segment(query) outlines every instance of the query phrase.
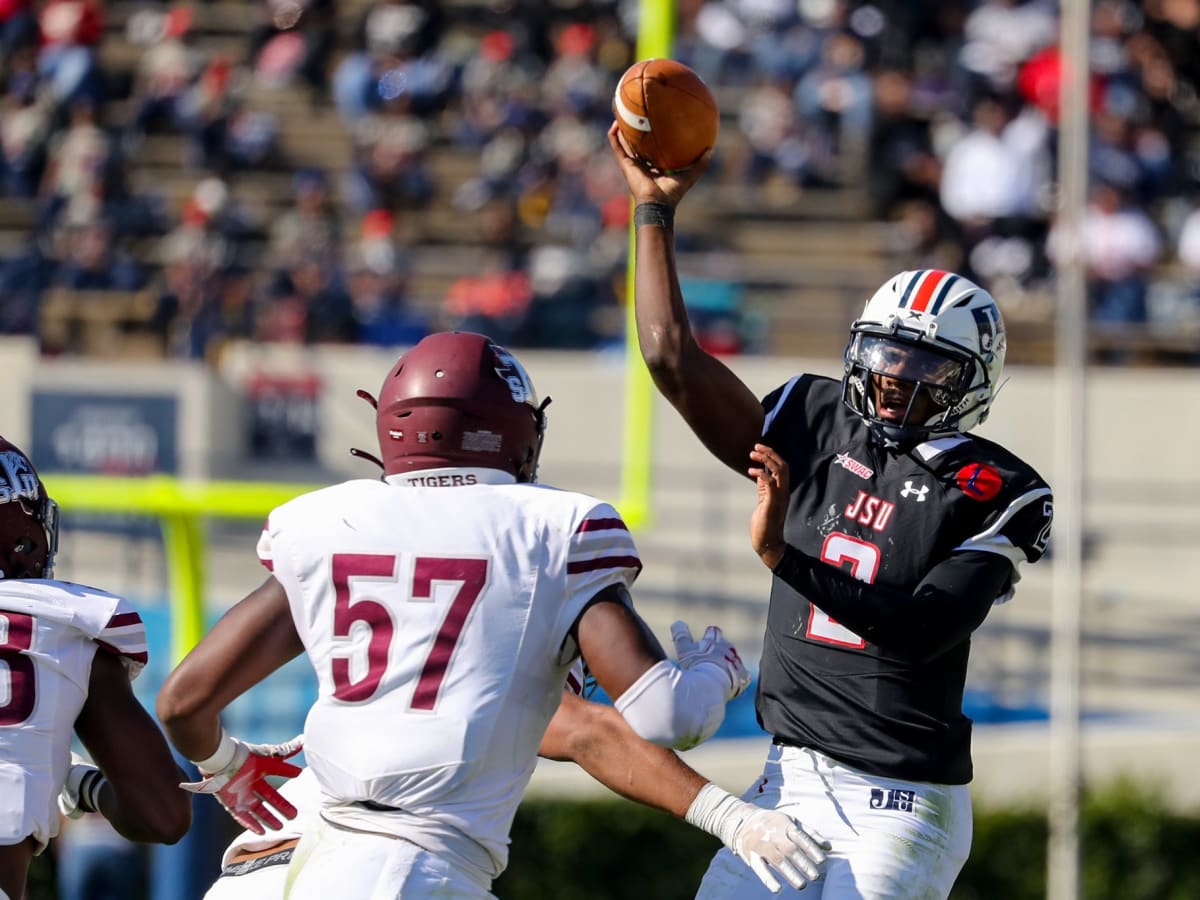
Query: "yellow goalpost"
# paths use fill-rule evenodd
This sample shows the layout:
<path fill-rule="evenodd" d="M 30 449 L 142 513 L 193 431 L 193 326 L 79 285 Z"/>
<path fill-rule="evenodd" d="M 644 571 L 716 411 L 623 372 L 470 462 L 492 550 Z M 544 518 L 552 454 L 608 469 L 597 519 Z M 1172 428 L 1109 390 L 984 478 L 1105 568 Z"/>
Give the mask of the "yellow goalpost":
<path fill-rule="evenodd" d="M 171 661 L 176 664 L 203 637 L 207 540 L 203 518 L 265 519 L 272 509 L 306 492 L 324 485 L 222 481 L 187 481 L 166 475 L 131 477 L 47 474 L 43 478 L 48 493 L 67 513 L 80 512 L 128 514 L 156 517 L 161 525 L 169 584 Z"/>
<path fill-rule="evenodd" d="M 650 488 L 653 453 L 653 426 L 654 388 L 648 371 L 641 357 L 637 336 L 634 312 L 635 278 L 635 230 L 631 220 L 626 281 L 626 313 L 624 427 L 621 479 L 621 496 L 618 507 L 625 522 L 634 530 L 649 527 L 651 517 Z M 641 0 L 639 7 L 639 22 L 636 53 L 638 59 L 671 56 L 675 22 L 675 0 Z"/>

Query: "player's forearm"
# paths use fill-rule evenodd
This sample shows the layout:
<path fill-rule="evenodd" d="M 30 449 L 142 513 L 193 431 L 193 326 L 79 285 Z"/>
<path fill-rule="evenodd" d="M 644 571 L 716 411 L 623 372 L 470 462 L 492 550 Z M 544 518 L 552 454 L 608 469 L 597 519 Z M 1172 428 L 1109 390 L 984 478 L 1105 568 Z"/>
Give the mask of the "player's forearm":
<path fill-rule="evenodd" d="M 218 747 L 222 731 L 219 713 L 221 709 L 214 699 L 195 689 L 197 685 L 189 683 L 187 677 L 180 677 L 183 666 L 168 678 L 156 699 L 156 713 L 172 745 L 185 757 L 191 760 L 206 760 Z"/>
<path fill-rule="evenodd" d="M 635 286 L 635 313 L 640 351 L 658 390 L 668 400 L 710 452 L 729 467 L 744 475 L 747 455 L 761 433 L 764 413 L 756 395 L 721 361 L 700 348 L 693 335 L 677 275 L 672 231 L 656 225 L 645 225 L 637 229 L 637 260 Z"/>
<path fill-rule="evenodd" d="M 177 784 L 186 778 L 184 771 L 176 769 L 175 783 L 170 786 L 170 791 L 151 795 L 143 786 L 141 796 L 133 794 L 123 799 L 111 783 L 106 781 L 100 789 L 98 810 L 113 826 L 116 831 L 128 840 L 140 843 L 158 843 L 173 844 L 182 838 L 190 826 L 190 800 Z"/>
<path fill-rule="evenodd" d="M 134 695 L 123 666 L 114 655 L 100 650 L 93 661 L 88 696 L 75 723 L 75 731 L 94 762 L 74 757 L 63 789 L 77 810 L 102 812 L 123 836 L 139 842 L 174 843 L 190 828 L 191 800 L 178 786 L 184 777 L 157 724 Z"/>
<path fill-rule="evenodd" d="M 624 797 L 682 817 L 707 780 L 686 766 L 673 751 L 642 740 L 614 708 L 576 699 L 564 703 L 547 733 L 540 752 L 543 756 L 573 761 L 599 782 Z"/>
<path fill-rule="evenodd" d="M 999 556 L 992 559 L 986 554 L 958 554 L 936 567 L 914 592 L 858 581 L 843 571 L 808 556 L 788 545 L 773 574 L 862 638 L 896 654 L 920 660 L 930 658 L 967 638 L 986 616 L 995 598 L 1002 593 L 1006 582 L 1007 564 Z"/>
<path fill-rule="evenodd" d="M 189 716 L 168 717 L 162 720 L 164 728 L 173 746 L 186 758 L 194 761 L 207 759 L 215 752 L 219 744 L 222 731 L 219 716 L 214 713 Z"/>
<path fill-rule="evenodd" d="M 687 387 L 682 381 L 686 354 L 695 343 L 679 283 L 676 268 L 673 230 L 659 225 L 643 225 L 637 229 L 637 263 L 635 271 L 635 316 L 641 353 L 656 382 L 666 396 L 673 398 Z"/>
<path fill-rule="evenodd" d="M 284 588 L 270 576 L 262 585 L 229 610 L 168 677 L 158 695 L 156 703 L 157 714 L 175 747 L 189 759 L 196 761 L 206 759 L 215 751 L 221 734 L 219 715 L 228 704 L 302 652 L 303 646 L 293 624 Z"/>
<path fill-rule="evenodd" d="M 23 897 L 30 863 L 33 857 L 34 839 L 30 837 L 18 843 L 7 845 L 0 845 L 0 888 L 1 896 L 6 895 L 13 898 Z"/>

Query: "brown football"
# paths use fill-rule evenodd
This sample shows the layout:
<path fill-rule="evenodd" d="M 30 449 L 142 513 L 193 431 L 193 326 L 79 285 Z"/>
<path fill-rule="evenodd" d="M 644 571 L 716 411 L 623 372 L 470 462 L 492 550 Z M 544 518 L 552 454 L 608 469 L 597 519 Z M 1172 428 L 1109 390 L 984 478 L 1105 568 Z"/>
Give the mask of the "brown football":
<path fill-rule="evenodd" d="M 613 101 L 614 115 L 621 133 L 630 149 L 643 163 L 664 173 L 690 168 L 716 141 L 719 127 L 719 111 L 714 95 L 702 79 L 685 64 L 669 59 L 653 58 L 636 62 L 621 76 Z"/>

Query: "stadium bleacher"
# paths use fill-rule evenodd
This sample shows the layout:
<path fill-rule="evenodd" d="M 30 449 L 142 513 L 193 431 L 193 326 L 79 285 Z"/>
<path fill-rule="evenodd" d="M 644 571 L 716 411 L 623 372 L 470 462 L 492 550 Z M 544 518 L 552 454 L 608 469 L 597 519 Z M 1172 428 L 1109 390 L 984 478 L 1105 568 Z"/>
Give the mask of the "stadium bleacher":
<path fill-rule="evenodd" d="M 716 86 L 724 116 L 717 163 L 680 214 L 680 260 L 684 275 L 707 276 L 714 251 L 730 261 L 727 276 L 742 283 L 743 320 L 771 323 L 758 342 L 746 341 L 743 350 L 786 355 L 823 354 L 840 351 L 845 325 L 871 290 L 906 262 L 892 223 L 881 217 L 866 187 L 865 158 L 839 181 L 817 178 L 801 184 L 771 172 L 761 184 L 748 180 L 719 158 L 735 159 L 745 152 L 740 109 L 750 85 L 743 73 L 742 80 Z M 316 168 L 338 186 L 352 175 L 356 159 L 354 133 L 328 92 L 315 91 L 299 77 L 267 79 L 255 74 L 250 41 L 263 20 L 264 3 L 217 2 L 191 6 L 188 45 L 207 61 L 222 53 L 242 67 L 237 106 L 278 123 L 274 149 L 259 166 L 231 165 L 217 173 L 245 214 L 238 253 L 265 281 L 278 261 L 271 258 L 270 227 L 294 204 L 293 173 Z M 128 136 L 136 105 L 132 88 L 148 48 L 144 34 L 130 26 L 137 16 L 169 13 L 171 6 L 137 3 L 104 4 L 105 33 L 96 50 L 107 92 L 100 121 L 122 152 L 128 190 L 161 210 L 160 232 L 119 235 L 119 244 L 144 266 L 147 291 L 161 291 L 166 235 L 180 220 L 211 168 L 197 162 L 189 135 L 161 124 L 132 140 Z M 398 213 L 393 234 L 408 261 L 406 301 L 434 327 L 458 324 L 445 306 L 455 280 L 490 266 L 498 248 L 479 207 L 463 207 L 463 187 L 481 177 L 481 149 L 461 144 L 454 134 L 457 96 L 426 117 L 431 142 L 425 157 L 434 187 L 429 203 Z M 41 334 L 49 352 L 155 353 L 153 309 L 141 294 L 115 306 L 59 293 L 40 308 Z M 993 286 L 1010 317 L 1012 362 L 1048 363 L 1053 357 L 1053 296 L 1044 282 L 1019 288 L 1005 281 Z M 1125 361 L 1188 361 L 1197 349 L 1195 330 L 1130 323 L 1095 336 L 1098 349 L 1114 348 Z M 551 40 L 575 15 L 611 41 L 590 51 L 589 66 L 603 77 L 619 70 L 633 52 L 628 36 L 612 31 L 615 14 L 611 5 L 552 7 L 544 30 Z M 459 1 L 442 5 L 441 47 L 474 48 L 503 21 L 486 3 Z M 43 198 L 0 197 L 0 257 L 17 254 L 37 228 L 48 235 Z M 333 5 L 334 50 L 327 63 L 330 74 L 354 47 L 370 2 Z M 554 219 L 522 223 L 512 238 L 526 255 L 531 247 L 568 241 Z M 339 197 L 345 239 L 352 238 L 362 214 Z M 605 332 L 592 335 L 596 345 L 619 338 L 619 317 L 609 317 Z M 79 322 L 93 320 L 103 336 L 83 339 Z M 594 101 L 585 113 L 601 129 L 606 113 Z M 1160 273 L 1178 280 L 1182 274 L 1165 260 Z M 65 345 L 59 337 L 69 331 L 78 337 Z"/>

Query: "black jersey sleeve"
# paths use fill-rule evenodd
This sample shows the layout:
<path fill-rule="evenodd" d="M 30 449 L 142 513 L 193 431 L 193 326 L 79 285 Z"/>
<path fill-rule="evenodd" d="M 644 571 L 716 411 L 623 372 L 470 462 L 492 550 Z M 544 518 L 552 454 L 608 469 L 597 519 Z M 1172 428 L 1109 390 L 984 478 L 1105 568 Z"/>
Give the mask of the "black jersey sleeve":
<path fill-rule="evenodd" d="M 995 510 L 985 523 L 985 529 L 967 539 L 955 549 L 984 551 L 1011 559 L 1014 571 L 1019 571 L 1020 562 L 1036 562 L 1045 552 L 1050 536 L 1053 514 L 1053 499 L 1050 489 L 1043 484 L 1036 484 L 1017 496 L 1004 506 Z"/>
<path fill-rule="evenodd" d="M 890 587 L 858 581 L 842 570 L 807 556 L 789 544 L 773 574 L 806 597 L 820 597 L 819 608 L 866 640 L 895 655 L 919 661 L 931 659 L 964 640 L 983 622 L 994 602 L 1010 593 L 1013 570 L 1006 558 L 991 552 L 972 550 L 954 553 L 933 568 L 911 593 Z"/>
<path fill-rule="evenodd" d="M 779 452 L 786 460 L 795 475 L 804 473 L 806 464 L 817 458 L 821 442 L 835 426 L 836 418 L 835 411 L 840 409 L 840 402 L 834 402 L 839 395 L 838 383 L 829 378 L 808 374 L 795 376 L 763 398 L 764 418 L 762 442 Z"/>

